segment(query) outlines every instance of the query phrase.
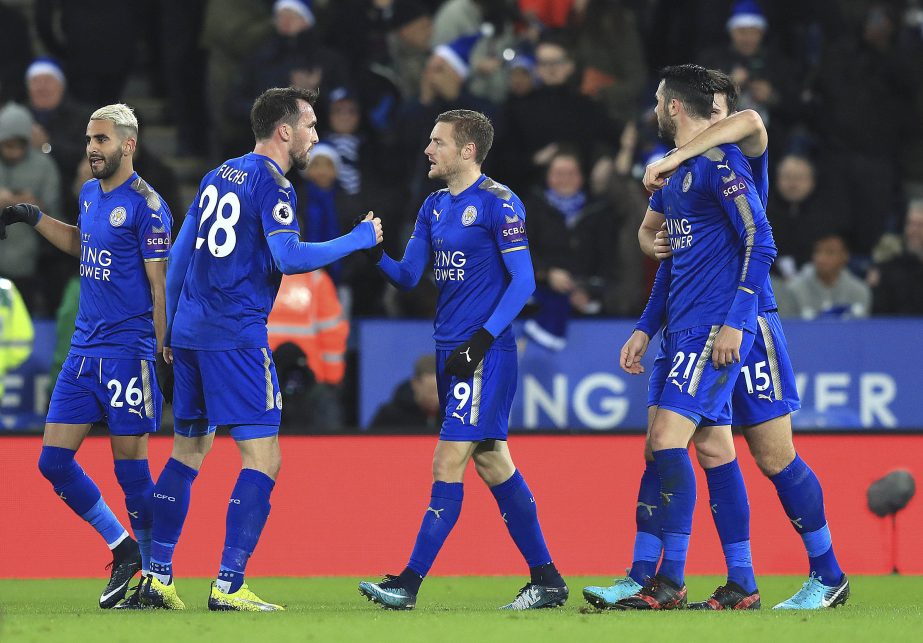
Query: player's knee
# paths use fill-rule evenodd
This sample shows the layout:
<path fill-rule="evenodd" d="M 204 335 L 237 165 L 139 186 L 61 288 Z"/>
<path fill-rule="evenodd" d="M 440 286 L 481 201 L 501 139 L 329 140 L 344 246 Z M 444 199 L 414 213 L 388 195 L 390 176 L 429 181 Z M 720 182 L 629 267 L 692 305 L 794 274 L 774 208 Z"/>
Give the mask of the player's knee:
<path fill-rule="evenodd" d="M 74 459 L 75 451 L 56 447 L 43 446 L 38 462 L 39 471 L 46 479 L 54 485 L 60 485 L 65 483 L 70 479 L 79 474 L 81 469 Z"/>
<path fill-rule="evenodd" d="M 736 453 L 732 443 L 726 443 L 722 441 L 717 441 L 713 443 L 703 444 L 696 443 L 696 454 L 698 462 L 703 469 L 711 469 L 732 462 L 736 457 Z"/>
<path fill-rule="evenodd" d="M 463 467 L 459 473 L 460 466 L 454 460 L 436 455 L 433 460 L 432 469 L 433 477 L 434 481 L 449 482 L 461 482 L 463 475 Z"/>
<path fill-rule="evenodd" d="M 506 467 L 497 466 L 499 463 L 486 462 L 475 459 L 475 469 L 480 478 L 490 487 L 500 484 L 510 477 L 510 473 Z"/>
<path fill-rule="evenodd" d="M 784 448 L 753 452 L 754 459 L 758 467 L 765 476 L 771 477 L 783 471 L 795 458 L 794 448 L 789 449 Z"/>

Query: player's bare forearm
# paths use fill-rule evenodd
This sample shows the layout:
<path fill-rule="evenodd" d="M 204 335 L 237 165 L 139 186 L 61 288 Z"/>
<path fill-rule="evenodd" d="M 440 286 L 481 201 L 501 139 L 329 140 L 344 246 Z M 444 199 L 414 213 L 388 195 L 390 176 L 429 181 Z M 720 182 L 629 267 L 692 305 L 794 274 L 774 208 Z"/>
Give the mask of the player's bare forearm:
<path fill-rule="evenodd" d="M 652 258 L 656 259 L 655 250 L 655 243 L 657 232 L 660 231 L 665 219 L 664 215 L 648 208 L 638 232 L 638 238 L 640 247 L 643 253 Z"/>
<path fill-rule="evenodd" d="M 151 289 L 153 306 L 153 320 L 157 347 L 156 352 L 162 352 L 164 345 L 164 340 L 166 333 L 166 283 L 167 261 L 145 261 L 145 269 Z"/>
<path fill-rule="evenodd" d="M 69 225 L 55 219 L 45 214 L 38 222 L 34 228 L 47 240 L 53 245 L 64 252 L 75 257 L 80 257 L 80 230 L 75 226 Z"/>
<path fill-rule="evenodd" d="M 681 160 L 685 160 L 703 154 L 708 150 L 723 144 L 737 144 L 741 151 L 748 157 L 758 157 L 762 155 L 768 144 L 768 134 L 760 116 L 755 110 L 743 110 L 713 124 L 690 141 L 675 151 Z"/>

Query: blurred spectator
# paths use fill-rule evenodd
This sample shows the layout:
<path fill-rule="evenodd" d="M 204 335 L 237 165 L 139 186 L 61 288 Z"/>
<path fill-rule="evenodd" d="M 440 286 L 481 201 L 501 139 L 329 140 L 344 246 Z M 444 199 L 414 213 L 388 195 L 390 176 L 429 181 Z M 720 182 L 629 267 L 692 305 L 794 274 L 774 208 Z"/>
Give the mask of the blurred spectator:
<path fill-rule="evenodd" d="M 903 239 L 903 251 L 901 255 L 876 266 L 870 273 L 869 280 L 873 288 L 873 313 L 877 315 L 923 315 L 923 200 L 915 200 L 909 205 L 905 219 Z"/>
<path fill-rule="evenodd" d="M 753 109 L 757 111 L 773 135 L 770 140 L 781 142 L 787 139 L 787 129 L 798 114 L 800 82 L 803 73 L 793 61 L 786 58 L 778 48 L 769 45 L 765 39 L 768 24 L 763 10 L 755 0 L 737 0 L 733 5 L 726 25 L 730 40 L 729 45 L 714 47 L 702 53 L 699 61 L 706 67 L 719 69 L 728 73 L 740 87 L 739 109 Z"/>
<path fill-rule="evenodd" d="M 387 41 L 390 22 L 396 14 L 402 10 L 401 5 L 407 4 L 407 0 L 339 0 L 329 3 L 327 8 L 329 13 L 325 22 L 325 41 L 328 46 L 344 55 L 348 60 L 350 77 L 359 79 L 366 67 L 373 62 L 380 62 L 387 57 Z"/>
<path fill-rule="evenodd" d="M 578 150 L 583 167 L 591 167 L 618 139 L 618 130 L 606 115 L 602 106 L 578 91 L 574 77 L 576 65 L 560 34 L 550 34 L 538 44 L 535 52 L 537 72 L 542 85 L 524 96 L 510 97 L 506 104 L 505 116 L 506 136 L 500 136 L 497 144 L 498 160 L 502 157 L 503 179 L 517 192 L 527 192 L 531 186 L 540 184 L 544 168 L 561 145 Z"/>
<path fill-rule="evenodd" d="M 825 234 L 836 232 L 842 234 L 846 232 L 842 218 L 845 206 L 836 190 L 819 190 L 814 164 L 806 156 L 788 155 L 777 164 L 775 180 L 771 183 L 772 191 L 769 197 L 767 210 L 778 252 L 774 267 L 786 279 L 792 278 L 801 267 L 811 259 L 815 241 Z"/>
<path fill-rule="evenodd" d="M 575 4 L 571 27 L 575 35 L 575 58 L 582 71 L 580 92 L 603 103 L 610 118 L 617 122 L 624 123 L 634 118 L 637 112 L 639 95 L 646 82 L 646 68 L 643 55 L 642 41 L 634 12 L 622 2 L 612 2 L 608 0 L 589 0 Z"/>
<path fill-rule="evenodd" d="M 27 360 L 32 352 L 34 333 L 32 320 L 20 294 L 15 285 L 9 280 L 0 278 L 0 405 L 4 394 L 4 381 L 6 373 L 16 368 Z"/>
<path fill-rule="evenodd" d="M 421 201 L 427 194 L 445 186 L 428 179 L 429 164 L 423 152 L 427 144 L 437 115 L 450 109 L 470 109 L 492 116 L 494 110 L 492 104 L 471 94 L 467 89 L 465 83 L 470 74 L 469 55 L 478 36 L 464 36 L 449 44 L 437 47 L 429 57 L 420 82 L 420 91 L 417 99 L 408 101 L 400 113 L 396 141 L 398 158 L 394 161 L 413 169 L 410 173 L 410 192 L 406 201 L 413 203 Z M 405 224 L 410 225 L 413 219 L 408 218 Z"/>
<path fill-rule="evenodd" d="M 83 0 L 79 2 L 60 0 L 34 0 L 34 17 L 39 36 L 49 53 L 64 62 L 66 75 L 70 82 L 71 92 L 76 99 L 96 107 L 121 101 L 126 82 L 135 62 L 137 37 L 119 38 L 120 34 L 144 29 L 144 25 L 138 23 L 138 3 L 121 0 Z M 107 37 L 118 38 L 117 54 L 111 45 L 100 40 Z"/>
<path fill-rule="evenodd" d="M 562 151 L 555 155 L 548 166 L 545 188 L 533 190 L 525 200 L 529 239 L 537 286 L 534 296 L 538 309 L 534 318 L 527 321 L 523 329 L 527 337 L 549 349 L 560 350 L 566 346 L 566 330 L 572 310 L 584 314 L 598 314 L 601 310 L 604 290 L 615 276 L 611 268 L 615 266 L 611 250 L 617 244 L 618 232 L 614 219 L 606 203 L 594 201 L 585 188 L 585 181 L 578 157 L 574 152 Z"/>
<path fill-rule="evenodd" d="M 10 103 L 0 110 L 0 208 L 17 203 L 26 202 L 36 204 L 46 213 L 57 218 L 60 214 L 60 183 L 58 171 L 50 155 L 43 154 L 30 146 L 33 122 L 29 111 L 21 105 Z M 11 226 L 7 232 L 9 237 L 0 256 L 0 276 L 9 278 L 15 282 L 33 314 L 38 316 L 51 314 L 43 288 L 43 280 L 38 278 L 37 271 L 40 245 L 38 235 L 31 226 Z"/>
<path fill-rule="evenodd" d="M 318 270 L 310 273 L 284 276 L 268 321 L 269 345 L 283 363 L 279 369 L 279 384 L 284 393 L 283 415 L 287 423 L 305 424 L 318 431 L 328 432 L 342 429 L 342 410 L 339 399 L 339 388 L 345 374 L 345 354 L 350 325 L 343 315 L 334 284 L 324 270 Z M 278 349 L 285 345 L 298 348 L 282 361 L 278 356 Z M 288 358 L 298 353 L 303 354 L 304 362 Z"/>
<path fill-rule="evenodd" d="M 23 79 L 27 67 L 33 56 L 29 25 L 26 18 L 18 7 L 7 6 L 6 2 L 0 2 L 0 106 L 9 100 L 24 102 L 26 95 Z"/>
<path fill-rule="evenodd" d="M 420 88 L 420 80 L 431 51 L 430 42 L 432 38 L 432 17 L 423 3 L 415 0 L 404 0 L 395 4 L 394 11 L 389 23 L 390 29 L 388 36 L 389 67 L 393 75 L 395 84 L 405 100 L 418 96 Z"/>
<path fill-rule="evenodd" d="M 470 55 L 471 76 L 468 81 L 468 87 L 472 94 L 499 104 L 505 99 L 508 85 L 507 76 L 508 70 L 504 64 L 504 55 L 515 48 L 517 41 L 513 23 L 519 13 L 507 0 L 450 0 L 442 5 L 435 15 L 432 42 L 433 47 L 449 43 L 461 37 L 476 34 L 481 36 L 475 43 Z"/>
<path fill-rule="evenodd" d="M 348 66 L 344 57 L 324 45 L 320 33 L 315 27 L 314 17 L 306 0 L 277 0 L 274 4 L 274 30 L 265 44 L 252 53 L 239 70 L 240 75 L 233 91 L 230 112 L 238 120 L 247 123 L 254 99 L 268 88 L 290 86 L 308 89 L 320 88 L 322 102 L 326 100 L 331 89 L 348 84 Z M 238 145 L 243 146 L 245 141 L 242 137 Z"/>
<path fill-rule="evenodd" d="M 79 306 L 80 276 L 73 276 L 66 283 L 63 296 L 55 314 L 55 345 L 49 369 L 49 379 L 47 391 L 49 398 L 53 390 L 58 376 L 70 350 Z"/>
<path fill-rule="evenodd" d="M 508 64 L 509 68 L 508 77 L 508 96 L 522 97 L 528 94 L 536 87 L 537 79 L 535 72 L 535 62 L 534 57 L 521 52 L 515 54 Z"/>
<path fill-rule="evenodd" d="M 340 87 L 331 91 L 328 97 L 329 111 L 329 130 L 321 138 L 337 152 L 340 161 L 337 179 L 344 192 L 350 195 L 357 195 L 362 190 L 363 167 L 369 165 L 371 161 L 366 139 L 359 131 L 361 115 L 359 104 L 353 92 L 348 87 Z"/>
<path fill-rule="evenodd" d="M 434 355 L 428 354 L 416 359 L 413 377 L 399 384 L 390 401 L 379 407 L 371 423 L 370 428 L 394 428 L 409 433 L 414 432 L 427 433 L 436 432 L 442 421 L 442 406 L 439 399 L 436 372 L 436 360 Z"/>
<path fill-rule="evenodd" d="M 32 135 L 32 147 L 45 153 L 50 153 L 58 168 L 62 185 L 69 185 L 78 163 L 85 160 L 85 134 L 90 115 L 94 109 L 78 102 L 69 95 L 63 70 L 56 60 L 49 58 L 38 58 L 29 65 L 25 76 L 28 89 L 28 104 L 34 121 Z"/>
<path fill-rule="evenodd" d="M 849 272 L 847 265 L 849 261 L 849 251 L 845 241 L 840 235 L 828 234 L 815 241 L 812 259 L 787 286 L 797 306 L 797 310 L 784 310 L 780 301 L 780 313 L 784 316 L 800 316 L 805 319 L 830 318 L 867 317 L 871 309 L 871 292 L 868 285 Z"/>
<path fill-rule="evenodd" d="M 818 108 L 815 123 L 826 155 L 821 163 L 841 181 L 847 208 L 842 217 L 848 226 L 847 239 L 853 251 L 862 257 L 867 257 L 885 229 L 900 211 L 900 193 L 896 166 L 908 131 L 913 88 L 920 81 L 912 76 L 910 61 L 896 43 L 897 12 L 888 5 L 876 2 L 869 5 L 859 39 L 851 31 L 842 35 L 826 52 L 816 82 Z"/>
<path fill-rule="evenodd" d="M 302 239 L 308 242 L 325 242 L 341 236 L 343 230 L 351 229 L 350 221 L 341 221 L 337 207 L 338 179 L 342 162 L 338 153 L 330 144 L 319 142 L 311 149 L 309 165 L 299 173 L 302 180 L 295 183 Z M 338 261 L 326 267 L 334 281 L 338 281 L 342 264 Z M 344 217 L 349 218 L 347 213 Z"/>
<path fill-rule="evenodd" d="M 202 35 L 202 44 L 208 52 L 207 79 L 207 91 L 208 108 L 217 150 L 222 158 L 240 155 L 252 146 L 252 135 L 249 129 L 249 122 L 230 115 L 227 109 L 227 103 L 234 80 L 239 76 L 241 68 L 248 62 L 253 52 L 266 42 L 273 30 L 272 12 L 267 2 L 255 2 L 251 0 L 208 0 L 205 6 L 204 27 Z M 247 143 L 241 148 L 241 142 Z"/>
<path fill-rule="evenodd" d="M 163 77 L 169 99 L 170 111 L 177 128 L 177 156 L 205 157 L 208 153 L 209 133 L 205 95 L 206 85 L 205 67 L 207 56 L 201 42 L 206 2 L 190 2 L 186 0 L 159 0 L 161 46 L 163 58 Z M 161 184 L 155 183 L 163 197 Z"/>

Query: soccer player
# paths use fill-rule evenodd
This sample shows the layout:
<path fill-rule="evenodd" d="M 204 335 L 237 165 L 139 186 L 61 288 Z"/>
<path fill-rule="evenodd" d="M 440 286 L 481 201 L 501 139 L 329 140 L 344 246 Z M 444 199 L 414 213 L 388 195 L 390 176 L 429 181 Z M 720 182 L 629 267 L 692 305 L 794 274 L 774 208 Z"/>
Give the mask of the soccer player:
<path fill-rule="evenodd" d="M 438 115 L 425 152 L 430 164 L 429 178 L 445 181 L 448 187 L 428 195 L 418 213 L 415 227 L 401 262 L 379 252 L 377 266 L 394 285 L 405 290 L 415 286 L 429 263 L 434 268 L 439 294 L 434 328 L 439 395 L 444 405 L 444 418 L 433 459 L 433 482 L 430 499 L 409 562 L 399 576 L 387 576 L 382 583 L 361 582 L 359 593 L 388 609 L 413 609 L 421 584 L 460 514 L 463 496 L 463 478 L 468 462 L 474 459 L 476 471 L 493 493 L 510 534 L 529 566 L 531 579 L 504 609 L 521 610 L 564 605 L 569 592 L 548 551 L 537 516 L 535 500 L 521 473 L 515 467 L 507 444 L 508 418 L 516 386 L 517 358 L 511 323 L 534 290 L 534 277 L 525 228 L 525 212 L 521 200 L 505 186 L 482 174 L 480 168 L 493 142 L 493 126 L 485 115 L 467 110 L 452 110 Z"/>
<path fill-rule="evenodd" d="M 759 332 L 735 388 L 733 403 L 734 423 L 741 426 L 751 452 L 760 469 L 776 487 L 783 507 L 803 541 L 808 555 L 810 570 L 809 579 L 793 597 L 776 605 L 776 609 L 818 609 L 845 604 L 849 594 L 848 580 L 836 561 L 824 511 L 822 489 L 814 473 L 796 453 L 792 439 L 791 412 L 800 408 L 794 376 L 770 284 L 768 280 L 760 294 Z M 728 78 L 719 72 L 715 101 L 722 109 L 717 123 L 669 156 L 647 167 L 644 185 L 654 191 L 662 188 L 665 181 L 685 160 L 717 145 L 734 142 L 740 146 L 750 164 L 763 202 L 768 191 L 767 134 L 759 115 L 749 110 L 724 119 L 722 85 L 730 90 L 725 90 L 729 111 L 735 111 L 736 89 Z M 585 588 L 587 599 L 605 608 L 638 583 L 631 577 L 642 575 L 646 562 L 637 560 L 627 578 L 608 588 Z M 735 462 L 731 467 L 734 476 L 724 475 L 730 482 L 721 483 L 721 469 L 706 469 L 713 507 L 726 495 L 722 506 L 734 506 L 723 490 L 735 491 L 738 497 L 744 488 Z M 737 607 L 748 598 L 738 583 L 730 582 L 715 591 L 709 600 L 691 605 L 703 609 L 725 609 Z M 658 319 L 635 333 L 623 349 L 623 367 L 633 370 L 660 323 Z M 649 212 L 642 233 L 647 250 L 666 262 L 671 254 L 664 234 L 658 230 L 657 214 Z M 658 540 L 640 534 L 655 531 L 657 522 L 653 516 L 639 515 L 636 557 L 644 548 L 643 541 L 650 541 L 649 552 L 639 554 L 649 559 L 660 555 Z M 722 524 L 719 515 L 734 516 L 735 511 L 725 511 L 720 507 L 713 513 L 723 546 L 730 527 Z M 643 478 L 639 499 L 656 494 L 656 490 L 646 489 Z M 698 454 L 700 446 L 697 434 L 695 442 Z"/>
<path fill-rule="evenodd" d="M 757 297 L 775 254 L 771 232 L 746 162 L 737 146 L 723 145 L 687 161 L 665 189 L 655 194 L 650 209 L 665 214 L 674 256 L 669 269 L 670 286 L 667 304 L 667 330 L 664 337 L 665 368 L 655 369 L 649 391 L 655 403 L 649 441 L 658 479 L 657 500 L 638 507 L 660 512 L 664 556 L 657 575 L 653 575 L 656 559 L 635 593 L 614 603 L 622 609 L 671 609 L 685 606 L 686 596 L 683 575 L 695 497 L 694 476 L 686 447 L 698 431 L 704 436 L 730 424 L 730 403 L 733 386 L 756 332 Z M 666 69 L 658 93 L 657 117 L 661 135 L 682 145 L 709 126 L 714 90 L 709 71 L 693 64 Z M 749 557 L 748 519 L 743 526 L 731 522 L 735 536 L 729 553 L 736 576 L 753 594 L 756 589 Z M 731 483 L 734 463 L 723 478 L 722 487 Z"/>
<path fill-rule="evenodd" d="M 382 241 L 380 220 L 369 214 L 351 233 L 324 243 L 300 242 L 294 190 L 285 175 L 291 168 L 304 169 L 317 138 L 314 106 L 318 92 L 292 88 L 275 88 L 267 90 L 254 101 L 250 119 L 256 142 L 252 153 L 225 162 L 204 176 L 173 249 L 167 279 L 168 310 L 167 359 L 173 361 L 175 433 L 172 454 L 154 488 L 154 515 L 151 574 L 140 590 L 143 604 L 170 609 L 184 609 L 173 582 L 172 557 L 189 507 L 191 486 L 214 440 L 216 425 L 227 426 L 241 453 L 242 467 L 228 505 L 225 540 L 220 567 L 208 600 L 209 610 L 272 611 L 284 608 L 258 598 L 244 582 L 245 569 L 270 512 L 270 498 L 281 463 L 278 434 L 281 417 L 282 396 L 269 347 L 266 323 L 283 275 L 313 271 L 360 249 L 372 248 Z"/>
<path fill-rule="evenodd" d="M 154 356 L 162 351 L 165 328 L 165 287 L 166 261 L 170 246 L 172 218 L 169 209 L 156 192 L 134 172 L 132 158 L 138 139 L 138 123 L 130 107 L 116 103 L 93 112 L 86 129 L 86 153 L 93 177 L 80 188 L 77 226 L 68 225 L 44 214 L 35 205 L 21 204 L 6 207 L 0 216 L 0 239 L 5 238 L 4 226 L 19 222 L 28 223 L 60 250 L 79 258 L 81 282 L 78 313 L 71 348 L 52 392 L 38 467 L 60 498 L 103 537 L 113 555 L 111 577 L 99 600 L 100 608 L 112 608 L 124 597 L 133 574 L 149 570 L 153 484 L 148 463 L 148 435 L 159 428 L 162 398 L 155 374 Z M 136 539 L 132 539 L 103 499 L 97 486 L 75 460 L 75 455 L 94 422 L 108 422 L 116 477 L 124 492 L 127 511 Z"/>

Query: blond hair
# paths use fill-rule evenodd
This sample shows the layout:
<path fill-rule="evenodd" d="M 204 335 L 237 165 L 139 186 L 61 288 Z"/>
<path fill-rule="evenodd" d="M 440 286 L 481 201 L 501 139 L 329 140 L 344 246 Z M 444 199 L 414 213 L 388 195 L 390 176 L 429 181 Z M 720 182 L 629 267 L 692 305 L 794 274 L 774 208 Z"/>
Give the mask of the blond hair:
<path fill-rule="evenodd" d="M 113 122 L 122 138 L 135 138 L 137 141 L 139 128 L 137 119 L 132 108 L 124 104 L 118 103 L 105 106 L 98 109 L 92 113 L 90 120 L 103 120 Z"/>

